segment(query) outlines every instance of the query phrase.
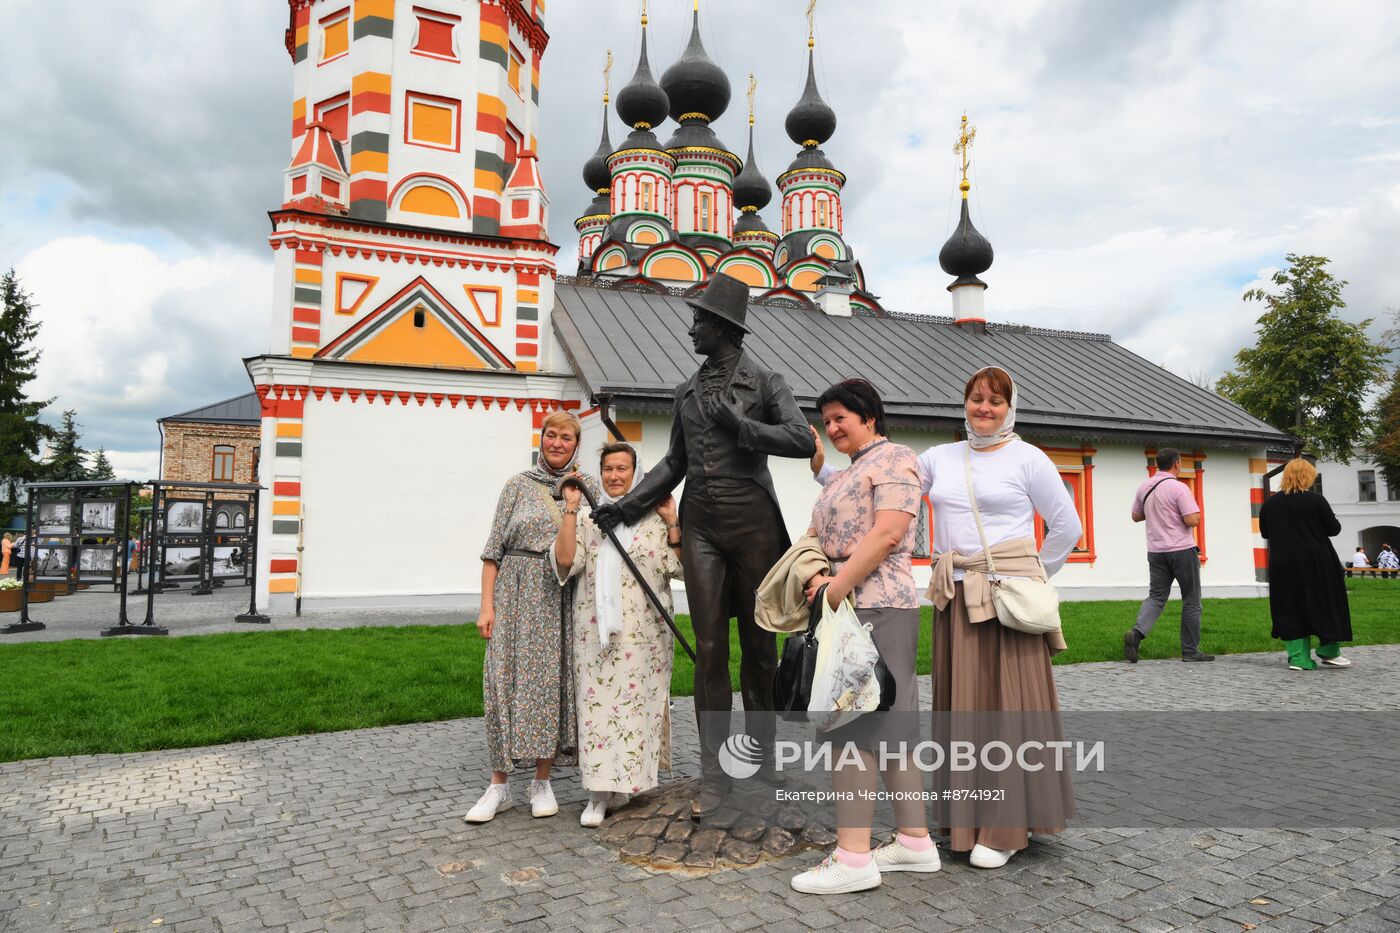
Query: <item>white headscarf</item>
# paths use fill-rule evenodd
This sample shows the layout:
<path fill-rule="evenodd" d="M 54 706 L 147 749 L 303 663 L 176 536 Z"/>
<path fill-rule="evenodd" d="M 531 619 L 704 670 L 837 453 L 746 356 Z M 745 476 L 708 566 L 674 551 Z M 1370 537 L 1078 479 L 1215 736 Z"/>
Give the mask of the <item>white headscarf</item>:
<path fill-rule="evenodd" d="M 1019 439 L 1019 435 L 1014 430 L 1016 418 L 1017 390 L 1013 379 L 1007 374 L 1012 383 L 1012 388 L 1008 411 L 1002 423 L 996 432 L 990 435 L 983 435 L 974 430 L 969 420 L 965 418 L 965 434 L 972 449 L 984 449 L 997 446 L 1007 441 Z M 973 384 L 984 373 L 992 369 L 1002 369 L 998 367 L 985 367 L 973 375 L 972 380 Z"/>
<path fill-rule="evenodd" d="M 637 525 L 618 525 L 614 532 L 623 551 L 616 549 L 604 534 L 595 571 L 595 610 L 600 643 L 605 648 L 609 647 L 613 635 L 622 630 L 622 588 L 623 574 L 628 573 L 621 555 L 631 547 L 636 531 L 644 517 Z M 631 484 L 623 495 L 635 488 L 645 474 L 638 457 Z M 599 498 L 600 503 L 614 503 L 619 497 L 613 497 L 603 488 Z"/>

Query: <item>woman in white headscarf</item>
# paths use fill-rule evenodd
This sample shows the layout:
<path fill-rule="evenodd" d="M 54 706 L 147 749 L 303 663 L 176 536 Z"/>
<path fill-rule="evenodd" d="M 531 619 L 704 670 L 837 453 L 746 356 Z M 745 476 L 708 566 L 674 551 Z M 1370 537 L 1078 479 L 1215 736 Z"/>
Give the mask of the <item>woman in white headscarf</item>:
<path fill-rule="evenodd" d="M 575 485 L 564 488 L 563 522 L 551 553 L 560 583 L 579 575 L 574 601 L 574 656 L 580 778 L 590 797 L 580 821 L 586 828 L 600 825 L 609 808 L 657 785 L 659 768 L 670 769 L 669 700 L 674 638 L 613 545 L 599 530 L 585 510 L 580 514 L 581 493 Z M 681 535 L 673 499 L 669 498 L 635 525 L 616 527 L 615 535 L 669 613 L 672 607 L 670 581 L 683 578 L 680 560 Z M 620 500 L 643 476 L 634 448 L 624 442 L 604 446 L 600 460 L 602 503 Z"/>
<path fill-rule="evenodd" d="M 1042 450 L 1020 439 L 1015 430 L 1017 392 L 1009 373 L 989 366 L 972 375 L 964 388 L 966 441 L 934 447 L 920 457 L 920 471 L 933 509 L 935 564 L 929 594 L 935 605 L 933 660 L 933 707 L 936 725 L 980 742 L 1005 741 L 1013 748 L 1030 738 L 1041 742 L 1061 738 L 1051 656 L 1066 647 L 1061 633 L 1031 636 L 998 623 L 983 545 L 968 490 L 970 478 L 986 541 L 1000 576 L 1046 579 L 1061 568 L 1083 533 L 1074 503 L 1053 463 Z M 997 774 L 963 774 L 974 785 L 1005 789 L 1002 801 L 935 804 L 938 821 L 949 834 L 952 851 L 969 851 L 971 864 L 980 868 L 999 868 L 1028 843 L 1029 832 L 1058 833 L 1074 810 L 1068 774 L 1053 768 L 1053 756 L 1036 761 L 1043 769 L 1017 767 Z M 1047 532 L 1037 549 L 1034 522 L 1043 521 Z M 960 715 L 968 712 L 1003 714 L 973 721 Z"/>

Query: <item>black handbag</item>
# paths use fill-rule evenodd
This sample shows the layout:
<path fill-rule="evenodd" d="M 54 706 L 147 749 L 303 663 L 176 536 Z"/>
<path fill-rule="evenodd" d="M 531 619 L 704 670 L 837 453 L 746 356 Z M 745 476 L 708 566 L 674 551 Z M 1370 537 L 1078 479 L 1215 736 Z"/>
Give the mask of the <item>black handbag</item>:
<path fill-rule="evenodd" d="M 815 629 L 821 617 L 821 606 L 825 598 L 826 586 L 822 586 L 813 600 L 809 613 L 809 624 L 804 631 L 789 634 L 785 641 L 775 674 L 773 688 L 774 709 L 784 720 L 801 722 L 806 720 L 818 649 Z"/>
<path fill-rule="evenodd" d="M 788 635 L 775 674 L 773 688 L 774 709 L 785 721 L 806 721 L 818 649 L 815 630 L 821 618 L 827 586 L 822 586 L 818 591 L 809 610 L 809 623 L 806 630 Z M 882 658 L 875 665 L 875 676 L 880 688 L 880 703 L 876 711 L 888 711 L 895 701 L 896 688 L 895 681 Z"/>

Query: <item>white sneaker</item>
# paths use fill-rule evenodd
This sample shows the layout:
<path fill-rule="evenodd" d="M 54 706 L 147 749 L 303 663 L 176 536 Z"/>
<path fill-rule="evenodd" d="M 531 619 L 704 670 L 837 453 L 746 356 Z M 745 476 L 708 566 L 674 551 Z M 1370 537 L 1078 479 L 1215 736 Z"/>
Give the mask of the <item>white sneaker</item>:
<path fill-rule="evenodd" d="M 532 816 L 538 818 L 553 816 L 558 813 L 558 806 L 549 781 L 532 780 L 529 791 L 529 797 Z"/>
<path fill-rule="evenodd" d="M 834 852 L 813 868 L 794 877 L 791 882 L 792 889 L 801 893 L 816 894 L 839 894 L 856 892 L 879 887 L 882 881 L 880 871 L 873 856 L 863 867 L 857 868 L 841 863 Z"/>
<path fill-rule="evenodd" d="M 580 818 L 580 825 L 586 828 L 596 828 L 600 826 L 606 815 L 610 795 L 606 792 L 593 792 Z"/>
<path fill-rule="evenodd" d="M 1351 666 L 1352 662 L 1345 657 L 1339 656 L 1334 658 L 1318 658 L 1318 663 L 1325 666 L 1343 668 Z"/>
<path fill-rule="evenodd" d="M 904 846 L 896 836 L 893 840 L 875 849 L 873 853 L 873 860 L 881 873 L 902 871 L 917 872 L 937 872 L 942 865 L 935 845 L 924 851 L 915 851 Z"/>
<path fill-rule="evenodd" d="M 513 804 L 509 783 L 496 784 L 492 783 L 478 801 L 465 815 L 465 821 L 473 823 L 483 823 L 491 821 L 498 812 L 511 808 Z"/>
<path fill-rule="evenodd" d="M 998 850 L 987 847 L 977 843 L 970 852 L 970 863 L 975 867 L 986 869 L 993 869 L 1002 867 L 1007 864 L 1017 850 Z"/>

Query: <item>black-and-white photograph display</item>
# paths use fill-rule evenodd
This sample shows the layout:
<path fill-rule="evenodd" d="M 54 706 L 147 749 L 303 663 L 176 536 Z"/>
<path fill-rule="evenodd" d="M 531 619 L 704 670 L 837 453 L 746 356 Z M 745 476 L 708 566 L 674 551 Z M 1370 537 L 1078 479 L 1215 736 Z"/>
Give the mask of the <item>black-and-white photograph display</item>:
<path fill-rule="evenodd" d="M 66 581 L 68 577 L 70 564 L 70 548 L 66 546 L 41 546 L 36 549 L 34 561 L 36 580 L 53 580 Z"/>
<path fill-rule="evenodd" d="M 72 518 L 71 503 L 66 501 L 50 501 L 37 503 L 37 534 L 42 535 L 55 535 L 66 536 L 72 534 Z"/>
<path fill-rule="evenodd" d="M 165 511 L 166 518 L 164 532 L 171 535 L 184 534 L 198 534 L 202 532 L 204 520 L 204 503 L 199 501 L 173 500 L 167 503 Z"/>
<path fill-rule="evenodd" d="M 107 535 L 114 534 L 116 530 L 118 504 L 116 500 L 93 500 L 80 502 L 79 506 L 81 535 Z"/>
<path fill-rule="evenodd" d="M 241 578 L 246 576 L 246 557 L 247 549 L 242 546 L 218 546 L 213 549 L 212 576 L 218 578 Z"/>
<path fill-rule="evenodd" d="M 164 550 L 164 557 L 161 567 L 162 580 L 196 579 L 200 577 L 202 547 L 194 546 L 167 546 Z"/>
<path fill-rule="evenodd" d="M 78 576 L 79 581 L 112 581 L 117 573 L 116 548 L 108 546 L 94 547 L 89 546 L 79 549 Z"/>
<path fill-rule="evenodd" d="M 214 527 L 216 532 L 239 534 L 246 532 L 248 523 L 248 504 L 241 502 L 215 502 L 213 507 L 214 511 Z"/>

